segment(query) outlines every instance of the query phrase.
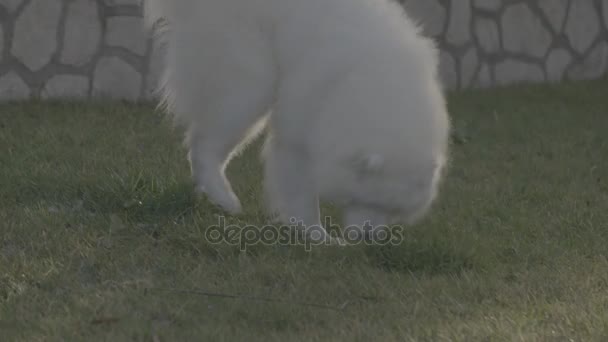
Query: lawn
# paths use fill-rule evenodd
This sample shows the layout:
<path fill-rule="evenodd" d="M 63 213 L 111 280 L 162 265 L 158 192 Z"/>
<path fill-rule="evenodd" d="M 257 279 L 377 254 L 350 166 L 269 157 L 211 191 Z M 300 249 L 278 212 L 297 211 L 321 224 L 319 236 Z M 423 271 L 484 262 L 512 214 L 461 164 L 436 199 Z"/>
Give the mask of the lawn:
<path fill-rule="evenodd" d="M 237 245 L 208 243 L 204 232 L 224 214 L 194 193 L 179 134 L 149 105 L 51 103 L 8 104 L 0 106 L 0 340 L 5 341 L 252 341 L 317 340 L 508 341 L 608 341 L 608 81 L 595 81 L 554 86 L 525 86 L 453 94 L 448 101 L 455 128 L 451 164 L 440 198 L 430 216 L 415 226 L 405 228 L 402 244 L 381 246 L 317 247 L 307 252 L 305 246 L 258 245 L 242 250 Z M 246 210 L 242 216 L 226 218 L 230 224 L 263 224 L 267 221 L 262 206 L 259 144 L 255 144 L 229 166 L 229 175 Z"/>

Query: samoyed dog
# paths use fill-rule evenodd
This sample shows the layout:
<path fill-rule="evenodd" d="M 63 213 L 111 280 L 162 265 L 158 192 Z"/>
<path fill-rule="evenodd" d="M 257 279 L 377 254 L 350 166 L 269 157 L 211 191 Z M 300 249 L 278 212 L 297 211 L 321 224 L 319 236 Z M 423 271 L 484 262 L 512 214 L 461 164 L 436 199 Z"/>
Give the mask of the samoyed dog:
<path fill-rule="evenodd" d="M 394 222 L 413 223 L 427 213 L 437 195 L 447 157 L 450 125 L 442 88 L 438 78 L 438 54 L 433 42 L 421 35 L 419 27 L 409 18 L 400 5 L 389 0 L 143 0 L 146 23 L 160 27 L 160 41 L 165 43 L 165 72 L 161 88 L 167 108 L 186 129 L 186 140 L 192 172 L 198 190 L 229 213 L 235 214 L 241 212 L 241 205 L 224 173 L 227 164 L 235 153 L 266 127 L 268 135 L 263 154 L 265 159 L 265 186 L 269 208 L 285 225 L 297 222 L 317 238 L 329 238 L 321 223 L 319 200 L 332 201 L 343 210 L 343 225 L 357 227 L 362 234 Z"/>

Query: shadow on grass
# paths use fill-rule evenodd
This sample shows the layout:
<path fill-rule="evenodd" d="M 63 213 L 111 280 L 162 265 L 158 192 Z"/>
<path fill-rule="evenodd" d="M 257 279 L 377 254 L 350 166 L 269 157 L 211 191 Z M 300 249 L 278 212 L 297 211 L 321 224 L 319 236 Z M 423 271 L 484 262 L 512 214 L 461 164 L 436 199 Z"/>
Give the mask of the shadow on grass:
<path fill-rule="evenodd" d="M 432 234 L 422 234 L 417 238 L 412 238 L 409 236 L 400 243 L 381 246 L 369 246 L 365 248 L 365 253 L 371 265 L 390 272 L 425 274 L 433 275 L 440 274 L 457 274 L 467 270 L 484 267 L 475 257 L 477 254 L 475 249 L 465 243 L 457 246 L 454 245 L 450 242 L 451 238 L 448 234 L 441 234 L 441 232 L 436 232 L 442 236 L 435 236 Z"/>
<path fill-rule="evenodd" d="M 116 214 L 128 222 L 135 223 L 153 237 L 166 235 L 162 227 L 169 222 L 187 223 L 185 229 L 191 231 L 196 237 L 197 243 L 178 240 L 172 242 L 173 248 L 190 250 L 192 257 L 210 256 L 216 257 L 220 254 L 229 258 L 238 256 L 243 252 L 252 257 L 264 257 L 269 254 L 279 255 L 283 258 L 298 259 L 311 257 L 305 243 L 289 245 L 266 245 L 260 244 L 248 246 L 244 252 L 240 247 L 226 244 L 212 245 L 202 239 L 209 224 L 215 223 L 211 217 L 222 212 L 197 197 L 191 179 L 174 180 L 159 179 L 157 176 L 132 173 L 118 178 L 114 177 L 110 182 L 100 182 L 96 179 L 83 178 L 70 181 L 52 178 L 43 179 L 37 178 L 35 183 L 12 184 L 16 206 L 41 204 L 57 206 L 59 210 L 78 210 L 95 215 L 108 216 Z M 344 251 L 339 247 L 328 247 L 337 251 L 329 253 L 339 259 L 344 258 L 345 253 L 355 259 L 359 256 L 365 257 L 372 266 L 391 272 L 426 274 L 456 274 L 466 270 L 483 267 L 479 260 L 475 258 L 476 250 L 466 239 L 455 237 L 437 227 L 418 226 L 407 230 L 401 242 L 397 245 L 369 246 L 363 248 L 353 247 L 359 251 L 351 253 L 348 246 Z M 267 220 L 260 212 L 253 216 L 245 219 L 238 217 L 227 217 L 227 223 L 242 226 L 258 223 L 262 224 Z M 324 206 L 324 213 L 336 215 L 335 207 Z"/>

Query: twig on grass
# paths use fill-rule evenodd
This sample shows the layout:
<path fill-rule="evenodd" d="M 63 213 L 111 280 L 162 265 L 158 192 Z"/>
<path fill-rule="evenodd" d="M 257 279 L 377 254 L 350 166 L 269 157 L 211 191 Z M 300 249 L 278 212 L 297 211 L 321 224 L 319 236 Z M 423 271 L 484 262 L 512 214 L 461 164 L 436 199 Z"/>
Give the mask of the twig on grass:
<path fill-rule="evenodd" d="M 96 325 L 105 324 L 109 324 L 118 323 L 120 320 L 120 318 L 114 317 L 101 317 L 103 318 L 98 318 L 91 321 L 91 324 Z"/>
<path fill-rule="evenodd" d="M 274 298 L 261 297 L 242 295 L 238 295 L 203 291 L 197 290 L 162 288 L 147 288 L 146 290 L 170 292 L 210 297 L 236 299 L 254 301 L 258 301 L 276 303 L 292 304 L 336 311 L 343 312 L 353 301 L 348 300 L 339 306 L 333 306 L 308 302 L 292 301 Z"/>

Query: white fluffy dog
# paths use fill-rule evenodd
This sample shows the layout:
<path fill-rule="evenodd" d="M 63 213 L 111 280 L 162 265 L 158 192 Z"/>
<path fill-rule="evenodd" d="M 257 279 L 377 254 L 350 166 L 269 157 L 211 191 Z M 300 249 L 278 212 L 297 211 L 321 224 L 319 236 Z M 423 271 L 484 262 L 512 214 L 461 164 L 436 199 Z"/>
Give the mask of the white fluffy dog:
<path fill-rule="evenodd" d="M 433 43 L 420 35 L 420 31 L 399 5 L 388 0 L 144 0 L 144 10 L 148 25 L 163 19 L 166 24 L 162 37 L 166 43 L 166 68 L 162 90 L 169 109 L 186 128 L 190 163 L 197 186 L 210 200 L 231 213 L 240 213 L 241 206 L 224 174 L 226 165 L 237 150 L 268 125 L 268 138 L 265 148 L 265 185 L 270 207 L 284 223 L 299 221 L 306 227 L 321 227 L 319 200 L 332 200 L 344 210 L 343 224 L 369 228 L 398 221 L 411 223 L 425 214 L 435 198 L 448 153 L 449 120 L 438 76 L 438 55 Z"/>

